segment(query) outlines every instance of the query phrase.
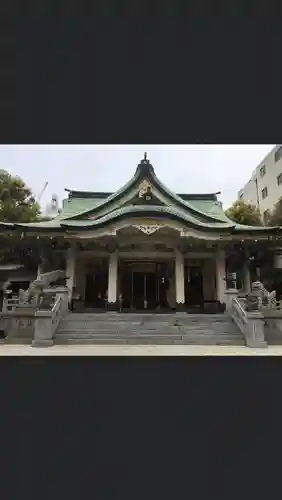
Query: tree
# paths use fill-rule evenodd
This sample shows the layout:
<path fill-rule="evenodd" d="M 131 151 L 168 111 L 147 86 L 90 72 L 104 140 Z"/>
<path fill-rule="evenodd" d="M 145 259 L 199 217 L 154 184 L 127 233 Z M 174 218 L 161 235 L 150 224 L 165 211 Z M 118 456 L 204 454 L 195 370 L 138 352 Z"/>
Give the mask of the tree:
<path fill-rule="evenodd" d="M 35 222 L 40 216 L 40 207 L 33 196 L 31 191 L 20 177 L 13 176 L 4 170 L 0 170 L 0 221 L 9 222 Z"/>
<path fill-rule="evenodd" d="M 228 218 L 235 222 L 239 224 L 255 226 L 262 225 L 260 213 L 256 207 L 248 203 L 239 200 L 234 202 L 232 206 L 227 209 L 225 213 Z"/>
<path fill-rule="evenodd" d="M 271 226 L 282 226 L 282 196 L 275 205 L 272 211 L 270 212 L 269 213 L 267 219 L 267 224 Z"/>
<path fill-rule="evenodd" d="M 13 176 L 4 170 L 0 170 L 0 221 L 7 222 L 33 222 L 41 220 L 40 207 L 34 198 L 31 191 L 20 177 Z M 21 233 L 16 232 L 11 234 L 4 234 L 0 236 L 0 259 L 1 263 L 9 262 L 24 263 L 28 267 L 37 266 L 38 256 L 38 244 L 35 237 L 29 238 L 23 238 Z"/>

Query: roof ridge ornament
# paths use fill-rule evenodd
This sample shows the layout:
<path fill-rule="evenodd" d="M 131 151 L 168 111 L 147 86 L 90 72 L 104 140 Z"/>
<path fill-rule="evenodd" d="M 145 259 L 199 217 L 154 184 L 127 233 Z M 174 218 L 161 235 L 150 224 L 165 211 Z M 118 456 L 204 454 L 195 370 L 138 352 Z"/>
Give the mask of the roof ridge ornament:
<path fill-rule="evenodd" d="M 144 157 L 141 161 L 141 164 L 145 164 L 143 163 L 148 164 L 150 163 L 148 159 L 147 158 L 147 152 L 144 153 Z"/>
<path fill-rule="evenodd" d="M 151 164 L 147 157 L 147 152 L 144 153 L 144 158 L 142 159 L 137 167 L 137 169 L 136 173 L 138 172 L 142 172 L 142 174 L 146 176 L 147 175 L 151 172 L 151 173 L 154 172 L 153 166 Z"/>

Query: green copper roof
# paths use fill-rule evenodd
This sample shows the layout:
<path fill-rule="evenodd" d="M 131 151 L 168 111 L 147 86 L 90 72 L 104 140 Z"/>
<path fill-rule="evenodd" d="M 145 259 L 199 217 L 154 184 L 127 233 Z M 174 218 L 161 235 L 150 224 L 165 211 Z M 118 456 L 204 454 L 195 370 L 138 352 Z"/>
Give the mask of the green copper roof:
<path fill-rule="evenodd" d="M 165 186 L 161 182 L 157 177 L 152 167 L 148 161 L 142 160 L 141 164 L 139 164 L 133 177 L 122 187 L 116 192 L 111 194 L 105 198 L 98 197 L 98 193 L 71 191 L 69 191 L 69 199 L 65 201 L 61 215 L 61 219 L 87 219 L 91 214 L 98 218 L 100 212 L 108 207 L 109 213 L 117 208 L 116 204 L 118 203 L 122 206 L 122 200 L 124 196 L 132 190 L 136 189 L 143 179 L 148 179 L 151 184 L 164 195 L 168 201 L 168 206 L 173 206 L 181 212 L 182 216 L 189 211 L 193 215 L 202 219 L 207 223 L 226 223 L 234 225 L 226 216 L 215 194 L 185 195 L 185 200 L 178 195 L 172 192 Z M 103 196 L 107 194 L 102 192 Z"/>
<path fill-rule="evenodd" d="M 181 212 L 174 207 L 162 206 L 155 206 L 141 205 L 135 206 L 131 205 L 129 206 L 125 206 L 115 210 L 101 217 L 94 220 L 62 220 L 61 225 L 67 228 L 69 227 L 92 228 L 103 225 L 124 216 L 131 216 L 133 217 L 144 216 L 144 213 L 149 214 L 153 217 L 160 218 L 160 217 L 165 218 L 165 216 L 171 216 L 176 219 L 185 223 L 185 222 L 194 226 L 206 229 L 231 229 L 235 227 L 234 223 L 227 222 L 221 223 L 206 223 L 201 221 L 188 212 L 185 214 Z"/>
<path fill-rule="evenodd" d="M 89 198 L 75 198 L 77 197 L 65 200 L 64 204 L 60 218 L 62 220 L 70 218 L 75 218 L 81 216 L 81 213 L 87 213 L 87 217 L 91 213 L 92 209 L 98 207 L 103 209 L 103 204 L 101 204 L 101 200 L 97 199 Z M 216 222 L 226 222 L 230 223 L 230 221 L 225 215 L 223 211 L 219 202 L 212 200 L 193 199 L 192 201 L 189 201 L 189 208 L 192 207 L 194 214 L 198 214 L 202 216 L 212 218 Z M 183 201 L 182 207 L 178 209 L 187 212 L 187 208 Z"/>
<path fill-rule="evenodd" d="M 54 219 L 50 221 L 26 224 L 20 223 L 10 224 L 0 223 L 2 229 L 18 228 L 23 231 L 63 232 L 68 230 L 97 228 L 113 222 L 122 217 L 136 217 L 163 218 L 171 218 L 183 223 L 183 227 L 190 225 L 201 230 L 230 231 L 230 233 L 255 232 L 272 232 L 280 228 L 272 228 L 248 226 L 236 224 L 226 216 L 215 193 L 207 194 L 186 194 L 178 195 L 169 190 L 157 177 L 152 166 L 145 157 L 138 166 L 134 175 L 127 183 L 114 193 L 105 193 L 73 191 L 69 190 L 69 198 L 64 200 L 62 212 Z M 149 181 L 153 196 L 151 204 L 141 201 L 142 205 L 135 203 L 134 199 L 140 185 L 145 180 Z M 160 197 L 160 205 L 157 204 Z"/>
<path fill-rule="evenodd" d="M 91 209 L 97 206 L 101 201 L 100 199 L 86 198 L 69 198 L 71 199 L 64 200 L 64 204 L 60 215 L 60 219 L 68 219 L 66 218 L 77 216 L 78 214 L 91 211 Z"/>

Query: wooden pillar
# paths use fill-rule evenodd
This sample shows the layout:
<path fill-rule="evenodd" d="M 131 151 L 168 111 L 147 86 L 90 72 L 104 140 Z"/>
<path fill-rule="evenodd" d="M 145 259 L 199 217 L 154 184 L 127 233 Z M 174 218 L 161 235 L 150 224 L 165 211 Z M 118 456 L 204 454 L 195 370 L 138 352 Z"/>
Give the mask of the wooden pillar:
<path fill-rule="evenodd" d="M 216 289 L 216 295 L 217 301 L 223 304 L 225 303 L 226 281 L 226 270 L 225 253 L 222 249 L 221 251 L 217 252 L 215 263 Z"/>
<path fill-rule="evenodd" d="M 115 251 L 109 255 L 109 260 L 108 283 L 108 309 L 111 310 L 118 310 L 117 291 L 118 268 L 118 251 Z"/>
<path fill-rule="evenodd" d="M 184 258 L 182 253 L 177 249 L 175 249 L 175 275 L 176 303 L 176 310 L 180 310 L 180 311 L 185 309 L 185 293 L 184 270 Z"/>
<path fill-rule="evenodd" d="M 72 298 L 73 287 L 75 286 L 75 277 L 76 255 L 76 250 L 75 245 L 72 244 L 67 251 L 66 268 L 66 272 L 67 280 L 66 280 L 68 291 L 69 302 L 71 302 Z"/>
<path fill-rule="evenodd" d="M 242 272 L 243 290 L 245 293 L 249 293 L 251 290 L 251 276 L 249 262 L 246 258 L 246 260 L 244 263 L 243 269 Z"/>

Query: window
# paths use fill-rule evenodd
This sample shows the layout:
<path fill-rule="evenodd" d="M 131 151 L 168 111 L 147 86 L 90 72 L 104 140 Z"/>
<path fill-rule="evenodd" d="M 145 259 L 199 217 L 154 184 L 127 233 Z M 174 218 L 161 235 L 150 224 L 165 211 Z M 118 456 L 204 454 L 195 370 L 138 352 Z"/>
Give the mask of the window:
<path fill-rule="evenodd" d="M 266 198 L 268 194 L 268 190 L 267 187 L 266 187 L 262 189 L 261 194 L 262 195 L 262 199 L 265 199 Z"/>
<path fill-rule="evenodd" d="M 274 158 L 275 162 L 277 162 L 281 159 L 282 155 L 282 147 L 279 147 L 277 151 L 275 153 Z"/>
<path fill-rule="evenodd" d="M 260 169 L 260 176 L 261 178 L 265 176 L 264 175 L 266 174 L 266 167 L 264 164 Z"/>
<path fill-rule="evenodd" d="M 277 177 L 277 182 L 278 186 L 282 184 L 282 173 L 280 173 Z"/>

